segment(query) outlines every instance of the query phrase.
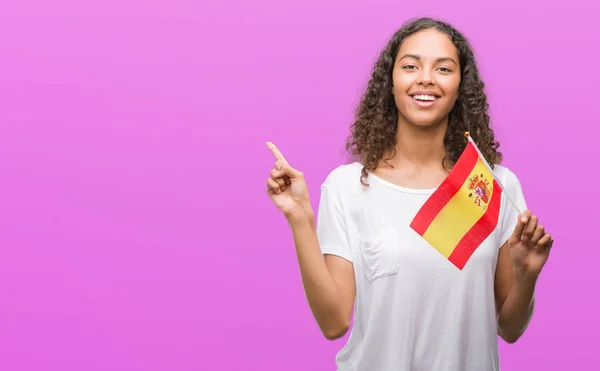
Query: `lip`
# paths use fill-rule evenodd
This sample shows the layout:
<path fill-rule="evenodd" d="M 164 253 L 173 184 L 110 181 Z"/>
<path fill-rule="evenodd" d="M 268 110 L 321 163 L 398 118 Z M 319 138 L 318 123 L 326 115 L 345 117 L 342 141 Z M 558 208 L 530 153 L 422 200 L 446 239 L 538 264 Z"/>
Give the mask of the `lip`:
<path fill-rule="evenodd" d="M 409 94 L 409 95 L 411 99 L 414 104 L 421 108 L 429 108 L 435 105 L 441 96 L 438 94 L 434 92 L 430 91 L 418 91 L 414 92 Z M 414 96 L 416 95 L 425 95 L 434 96 L 436 99 L 432 101 L 420 101 L 415 99 Z"/>

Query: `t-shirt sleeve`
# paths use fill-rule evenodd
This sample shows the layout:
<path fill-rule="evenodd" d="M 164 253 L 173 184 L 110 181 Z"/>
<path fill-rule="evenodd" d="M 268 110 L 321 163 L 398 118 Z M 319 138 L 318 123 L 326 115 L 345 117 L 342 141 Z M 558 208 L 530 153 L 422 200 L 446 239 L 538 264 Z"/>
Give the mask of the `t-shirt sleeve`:
<path fill-rule="evenodd" d="M 521 184 L 516 175 L 510 170 L 506 169 L 506 174 L 503 181 L 503 186 L 505 190 L 506 194 L 503 201 L 505 210 L 502 217 L 501 223 L 501 247 L 507 241 L 512 234 L 517 224 L 520 211 L 516 209 L 512 202 L 507 198 L 510 197 L 519 208 L 522 211 L 526 210 L 527 206 Z"/>
<path fill-rule="evenodd" d="M 318 208 L 316 233 L 323 254 L 329 254 L 338 256 L 352 262 L 352 258 L 347 231 L 347 228 L 343 212 L 340 194 L 325 184 L 321 185 L 321 193 L 320 202 Z"/>

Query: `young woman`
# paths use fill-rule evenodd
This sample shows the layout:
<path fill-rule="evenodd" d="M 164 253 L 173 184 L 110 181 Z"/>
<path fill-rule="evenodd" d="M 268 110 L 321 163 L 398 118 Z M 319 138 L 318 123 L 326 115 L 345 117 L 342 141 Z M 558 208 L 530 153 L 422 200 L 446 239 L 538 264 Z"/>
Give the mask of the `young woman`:
<path fill-rule="evenodd" d="M 304 287 L 310 307 L 320 328 L 327 339 L 338 339 L 348 332 L 354 310 L 354 323 L 348 342 L 336 357 L 338 371 L 495 371 L 499 369 L 498 336 L 512 344 L 523 334 L 532 316 L 536 281 L 548 257 L 553 240 L 526 206 L 519 180 L 509 169 L 500 165 L 501 157 L 489 121 L 487 101 L 471 47 L 466 39 L 452 25 L 424 17 L 407 23 L 393 36 L 374 67 L 371 80 L 358 108 L 346 148 L 360 161 L 342 165 L 333 170 L 322 185 L 316 227 L 303 174 L 291 166 L 273 143 L 267 143 L 277 160 L 267 182 L 268 195 L 285 216 L 291 226 Z M 428 198 L 445 179 L 467 145 L 467 130 L 504 188 L 497 227 L 478 247 L 461 271 L 410 228 L 411 221 Z M 506 196 L 510 197 L 524 213 L 520 214 Z"/>

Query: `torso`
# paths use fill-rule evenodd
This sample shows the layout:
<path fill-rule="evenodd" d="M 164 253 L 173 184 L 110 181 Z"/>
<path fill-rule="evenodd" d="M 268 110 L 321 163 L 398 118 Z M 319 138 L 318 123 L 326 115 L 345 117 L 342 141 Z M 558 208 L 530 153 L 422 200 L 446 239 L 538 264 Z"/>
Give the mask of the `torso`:
<path fill-rule="evenodd" d="M 364 189 L 359 180 L 362 165 L 355 163 L 337 168 L 325 182 L 341 199 L 347 236 L 350 242 L 348 255 L 353 262 L 356 282 L 354 324 L 348 342 L 338 354 L 336 360 L 339 371 L 429 371 L 433 370 L 456 371 L 495 371 L 499 370 L 496 327 L 496 313 L 494 297 L 494 275 L 500 246 L 506 233 L 499 226 L 477 249 L 465 267 L 460 271 L 409 227 L 411 220 L 440 183 L 441 179 L 432 179 L 430 183 L 418 182 L 418 188 L 412 188 L 410 178 L 384 177 L 385 171 L 368 174 L 369 189 Z M 506 169 L 498 166 L 497 175 L 504 174 Z M 507 208 L 503 202 L 501 213 Z"/>

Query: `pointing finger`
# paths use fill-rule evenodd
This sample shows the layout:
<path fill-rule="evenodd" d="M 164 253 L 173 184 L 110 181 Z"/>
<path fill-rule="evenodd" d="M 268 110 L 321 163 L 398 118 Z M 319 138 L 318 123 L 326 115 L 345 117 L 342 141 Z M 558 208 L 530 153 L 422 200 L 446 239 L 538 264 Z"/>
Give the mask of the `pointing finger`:
<path fill-rule="evenodd" d="M 276 161 L 275 161 L 274 165 L 274 169 L 278 170 L 286 163 L 282 160 L 278 160 Z"/>
<path fill-rule="evenodd" d="M 275 145 L 271 142 L 267 142 L 267 146 L 271 151 L 276 159 L 279 161 L 283 162 L 285 164 L 289 164 L 283 155 Z"/>

